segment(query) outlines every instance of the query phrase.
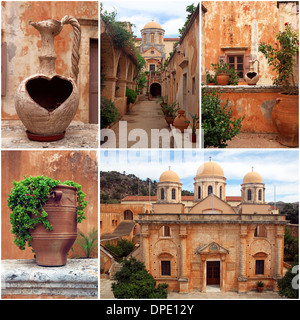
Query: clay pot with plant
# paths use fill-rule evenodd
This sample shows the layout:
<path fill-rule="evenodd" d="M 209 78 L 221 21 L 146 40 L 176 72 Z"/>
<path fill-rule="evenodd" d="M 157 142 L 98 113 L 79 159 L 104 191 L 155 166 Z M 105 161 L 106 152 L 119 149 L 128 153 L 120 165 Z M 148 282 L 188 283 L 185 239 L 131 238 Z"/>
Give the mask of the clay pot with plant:
<path fill-rule="evenodd" d="M 190 112 L 189 111 L 190 116 L 192 120 L 192 121 L 189 120 L 185 121 L 189 124 L 193 123 L 192 124 L 192 129 L 191 140 L 194 144 L 196 142 L 197 138 L 196 131 L 199 125 L 199 115 L 197 114 L 194 115 Z"/>
<path fill-rule="evenodd" d="M 294 147 L 298 147 L 299 143 L 298 137 L 299 133 L 299 89 L 295 81 L 294 68 L 296 64 L 297 54 L 299 48 L 298 33 L 293 29 L 289 23 L 285 23 L 285 29 L 274 36 L 278 42 L 273 45 L 264 43 L 260 43 L 259 50 L 264 56 L 267 59 L 268 63 L 277 74 L 277 76 L 273 83 L 277 86 L 282 87 L 283 91 L 276 100 L 272 113 L 272 121 L 278 132 L 279 136 L 279 142 L 285 146 Z"/>
<path fill-rule="evenodd" d="M 29 139 L 39 141 L 54 141 L 64 138 L 65 131 L 75 116 L 79 102 L 79 96 L 78 89 L 76 84 L 79 71 L 78 65 L 80 56 L 79 51 L 81 35 L 81 29 L 80 25 L 76 19 L 70 16 L 66 16 L 60 21 L 52 19 L 39 22 L 29 22 L 29 24 L 39 31 L 41 35 L 41 48 L 39 58 L 39 68 L 38 73 L 30 76 L 21 82 L 15 95 L 15 106 L 17 114 L 27 130 L 26 132 Z M 71 60 L 72 67 L 69 77 L 56 74 L 55 68 L 56 54 L 54 48 L 54 39 L 61 31 L 65 24 L 71 24 L 74 32 Z"/>
<path fill-rule="evenodd" d="M 43 266 L 61 266 L 66 264 L 67 258 L 67 254 L 75 241 L 77 236 L 77 224 L 86 219 L 84 211 L 87 205 L 85 198 L 85 194 L 81 189 L 80 185 L 72 181 L 61 182 L 45 176 L 38 176 L 36 177 L 25 177 L 24 180 L 13 182 L 13 187 L 7 200 L 9 209 L 11 209 L 10 220 L 12 227 L 11 231 L 15 237 L 14 242 L 21 250 L 25 249 L 26 244 L 30 247 L 35 254 L 37 264 Z"/>
<path fill-rule="evenodd" d="M 229 83 L 230 78 L 229 75 L 229 64 L 226 63 L 222 60 L 220 60 L 220 62 L 215 64 L 211 64 L 213 67 L 216 74 L 216 77 L 217 85 L 228 85 Z"/>
<path fill-rule="evenodd" d="M 261 281 L 259 281 L 255 284 L 257 284 L 257 291 L 261 293 L 262 292 L 263 292 L 264 287 L 264 283 Z"/>
<path fill-rule="evenodd" d="M 164 108 L 165 112 L 165 119 L 168 125 L 174 124 L 173 123 L 173 122 L 176 116 L 177 111 L 180 109 L 177 102 L 176 101 L 171 104 L 167 104 Z"/>

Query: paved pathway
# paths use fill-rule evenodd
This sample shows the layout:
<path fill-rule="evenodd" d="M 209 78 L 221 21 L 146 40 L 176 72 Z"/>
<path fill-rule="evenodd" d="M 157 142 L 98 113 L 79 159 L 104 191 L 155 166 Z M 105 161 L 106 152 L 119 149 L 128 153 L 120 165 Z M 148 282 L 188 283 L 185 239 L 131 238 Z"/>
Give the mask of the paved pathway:
<path fill-rule="evenodd" d="M 205 293 L 199 292 L 183 293 L 173 292 L 169 292 L 168 299 L 181 299 L 179 300 L 188 299 L 284 299 L 279 296 L 277 292 L 269 291 L 264 291 L 263 293 L 259 293 L 255 291 L 252 291 L 247 293 L 227 292 L 209 292 Z M 114 297 L 111 289 L 111 285 L 112 281 L 107 279 L 100 279 L 100 299 L 114 299 Z"/>
<path fill-rule="evenodd" d="M 60 140 L 51 142 L 42 142 L 32 141 L 28 139 L 25 130 L 26 130 L 24 126 L 20 120 L 3 120 L 1 123 L 1 133 L 2 135 L 1 140 L 1 144 L 3 149 L 16 149 L 20 148 L 24 149 L 31 148 L 46 148 L 69 149 L 77 149 L 98 148 L 98 137 L 99 133 L 98 128 L 98 124 L 85 124 L 80 121 L 72 121 L 68 128 L 66 129 L 66 133 L 64 138 Z"/>
<path fill-rule="evenodd" d="M 114 141 L 111 140 L 106 142 L 101 146 L 108 148 L 118 148 L 129 147 L 146 148 L 151 147 L 151 129 L 155 129 L 162 130 L 160 129 L 170 130 L 165 120 L 163 115 L 158 115 L 161 109 L 159 104 L 155 100 L 151 101 L 144 100 L 146 101 L 140 101 L 131 108 L 129 112 L 124 115 L 120 120 L 110 128 L 115 132 L 116 138 L 116 146 L 114 145 Z M 139 138 L 134 137 L 133 132 L 134 133 L 133 129 L 143 129 L 145 133 L 143 133 L 146 138 L 144 142 L 140 141 L 139 142 Z M 127 124 L 127 131 L 129 135 L 130 135 L 131 131 L 133 141 L 128 141 L 130 136 L 128 138 L 126 143 L 126 135 L 123 134 L 123 130 L 119 125 L 125 125 L 125 120 Z M 121 131 L 121 140 L 120 142 L 119 135 Z M 121 145 L 118 144 L 121 142 Z M 127 146 L 124 144 L 127 143 Z"/>

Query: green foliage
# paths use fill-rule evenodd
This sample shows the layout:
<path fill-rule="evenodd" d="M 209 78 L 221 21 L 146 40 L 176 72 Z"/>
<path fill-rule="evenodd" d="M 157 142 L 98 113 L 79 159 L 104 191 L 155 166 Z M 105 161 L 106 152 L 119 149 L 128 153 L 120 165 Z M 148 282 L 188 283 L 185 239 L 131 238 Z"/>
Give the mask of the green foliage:
<path fill-rule="evenodd" d="M 199 122 L 199 118 L 198 114 L 193 115 L 190 111 L 189 113 L 191 118 L 192 118 L 192 134 L 196 134 L 196 131 L 197 125 Z M 190 123 L 191 123 L 191 121 L 188 120 L 185 122 Z"/>
<path fill-rule="evenodd" d="M 255 284 L 257 284 L 257 287 L 264 287 L 264 283 L 261 281 L 259 281 Z"/>
<path fill-rule="evenodd" d="M 193 4 L 186 6 L 186 11 L 188 14 L 186 18 L 186 20 L 184 26 L 178 30 L 181 36 L 182 36 L 187 26 L 190 21 L 191 18 L 197 7 Z"/>
<path fill-rule="evenodd" d="M 285 226 L 284 243 L 284 261 L 291 261 L 295 263 L 298 262 L 299 243 L 297 238 L 293 236 L 291 230 L 289 226 Z"/>
<path fill-rule="evenodd" d="M 280 214 L 286 215 L 286 220 L 288 220 L 293 224 L 298 224 L 299 222 L 299 205 L 297 204 L 294 205 L 290 203 L 286 203 L 283 208 L 280 210 Z"/>
<path fill-rule="evenodd" d="M 235 118 L 231 121 L 232 114 L 232 110 L 229 106 L 228 99 L 225 104 L 221 105 L 220 94 L 214 91 L 210 93 L 202 89 L 202 101 L 201 105 L 202 119 L 202 128 L 204 132 L 204 147 L 214 147 L 223 148 L 227 146 L 226 141 L 230 140 L 240 132 L 242 126 L 242 122 L 244 117 Z"/>
<path fill-rule="evenodd" d="M 117 241 L 117 245 L 115 245 L 108 243 L 104 246 L 108 249 L 114 253 L 120 258 L 126 257 L 127 256 L 134 250 L 135 246 L 136 245 L 132 242 L 128 240 L 124 239 Z"/>
<path fill-rule="evenodd" d="M 162 107 L 162 109 L 163 109 L 166 116 L 169 116 L 174 118 L 175 119 L 177 112 L 180 108 L 178 105 L 178 102 L 174 101 L 172 104 L 168 104 Z"/>
<path fill-rule="evenodd" d="M 115 274 L 115 279 L 117 282 L 112 284 L 112 288 L 113 292 L 115 298 L 124 299 L 167 299 L 167 289 L 168 285 L 164 283 L 160 284 L 156 287 L 156 282 L 153 277 L 146 269 L 143 263 L 133 258 L 129 258 L 131 259 L 122 261 L 123 266 L 121 270 Z"/>
<path fill-rule="evenodd" d="M 260 43 L 258 50 L 263 53 L 263 54 L 267 60 L 269 65 L 273 67 L 272 70 L 277 72 L 277 77 L 274 81 L 274 84 L 278 86 L 281 85 L 287 94 L 298 94 L 298 90 L 295 86 L 295 81 L 293 73 L 293 67 L 296 61 L 297 52 L 299 51 L 299 47 L 298 36 L 296 31 L 292 30 L 291 25 L 285 22 L 285 30 L 280 32 L 274 36 L 278 42 L 273 46 L 270 44 Z"/>
<path fill-rule="evenodd" d="M 104 97 L 101 97 L 101 128 L 105 128 L 110 124 L 117 121 L 119 119 L 120 115 L 118 111 L 113 102 L 108 99 Z"/>
<path fill-rule="evenodd" d="M 98 234 L 98 230 L 95 228 L 93 228 L 92 232 L 91 232 L 86 235 L 78 229 L 78 236 L 76 242 L 84 251 L 87 259 L 88 258 L 89 258 L 95 248 L 97 248 Z"/>
<path fill-rule="evenodd" d="M 286 272 L 286 273 L 282 279 L 277 280 L 277 283 L 279 291 L 278 292 L 280 296 L 292 299 L 298 299 L 299 297 L 299 288 L 293 288 L 293 283 L 294 283 L 299 281 L 294 281 L 297 279 L 298 275 L 298 264 L 293 266 Z M 297 269 L 297 272 L 294 270 Z M 297 282 L 297 285 L 298 287 L 298 283 Z"/>
<path fill-rule="evenodd" d="M 126 94 L 127 100 L 127 104 L 131 103 L 135 103 L 138 93 L 133 90 L 127 87 L 126 88 Z"/>
<path fill-rule="evenodd" d="M 58 185 L 65 185 L 74 186 L 77 190 L 77 222 L 81 222 L 85 218 L 84 211 L 87 205 L 87 201 L 84 200 L 85 196 L 81 189 L 80 185 L 71 181 L 61 182 L 45 176 L 38 176 L 36 177 L 25 177 L 25 179 L 17 182 L 13 182 L 13 187 L 7 200 L 8 206 L 11 210 L 10 219 L 12 226 L 11 232 L 15 235 L 14 243 L 22 250 L 25 250 L 26 242 L 30 248 L 30 242 L 32 238 L 30 234 L 30 230 L 34 230 L 37 224 L 41 224 L 49 231 L 54 230 L 47 218 L 48 214 L 42 207 L 48 200 L 54 188 Z"/>

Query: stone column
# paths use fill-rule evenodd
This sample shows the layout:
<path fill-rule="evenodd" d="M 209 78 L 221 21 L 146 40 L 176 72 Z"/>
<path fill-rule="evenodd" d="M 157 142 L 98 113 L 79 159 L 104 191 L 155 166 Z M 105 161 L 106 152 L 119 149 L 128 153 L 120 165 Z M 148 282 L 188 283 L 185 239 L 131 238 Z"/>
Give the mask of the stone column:
<path fill-rule="evenodd" d="M 186 227 L 184 226 L 180 226 L 180 273 L 179 282 L 180 292 L 187 292 L 188 290 L 188 282 L 189 280 L 187 276 L 186 266 L 187 258 L 187 248 L 186 244 L 187 240 L 187 234 Z"/>
<path fill-rule="evenodd" d="M 205 293 L 206 293 L 206 257 L 205 255 L 201 255 L 201 259 L 202 271 L 202 292 Z"/>
<path fill-rule="evenodd" d="M 111 77 L 106 77 L 104 81 L 102 91 L 101 89 L 101 94 L 102 96 L 107 98 L 111 100 L 112 101 L 114 101 L 115 95 L 115 90 L 116 86 L 117 78 Z"/>
<path fill-rule="evenodd" d="M 126 95 L 126 90 L 127 80 L 123 80 L 119 79 L 117 81 L 117 86 L 119 87 L 116 91 L 116 97 L 125 97 Z"/>
<path fill-rule="evenodd" d="M 247 282 L 248 280 L 246 276 L 246 236 L 247 236 L 246 232 L 245 227 L 241 226 L 240 243 L 240 253 L 239 266 L 238 285 L 238 291 L 241 292 L 246 292 L 247 290 Z"/>

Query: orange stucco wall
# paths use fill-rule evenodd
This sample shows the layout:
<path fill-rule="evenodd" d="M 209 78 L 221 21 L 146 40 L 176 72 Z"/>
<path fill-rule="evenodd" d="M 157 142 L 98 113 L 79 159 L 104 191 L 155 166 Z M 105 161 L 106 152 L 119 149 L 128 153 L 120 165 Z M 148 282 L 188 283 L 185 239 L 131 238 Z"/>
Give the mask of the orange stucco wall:
<path fill-rule="evenodd" d="M 2 237 L 1 247 L 2 259 L 33 259 L 33 254 L 31 248 L 27 248 L 23 251 L 19 250 L 13 242 L 14 236 L 10 233 L 11 225 L 9 220 L 10 214 L 10 210 L 7 205 L 7 199 L 12 189 L 14 180 L 19 181 L 23 179 L 24 175 L 29 176 L 33 176 L 44 175 L 62 181 L 71 180 L 82 185 L 82 189 L 86 194 L 86 198 L 88 205 L 85 211 L 87 218 L 82 223 L 78 224 L 78 228 L 86 235 L 94 229 L 92 228 L 98 228 L 98 176 L 97 153 L 93 151 L 1 151 L 2 167 L 1 185 L 2 189 L 1 204 L 1 239 Z M 75 243 L 73 252 L 69 253 L 68 257 L 75 257 L 84 253 L 80 249 Z M 97 255 L 97 249 L 95 254 Z"/>

